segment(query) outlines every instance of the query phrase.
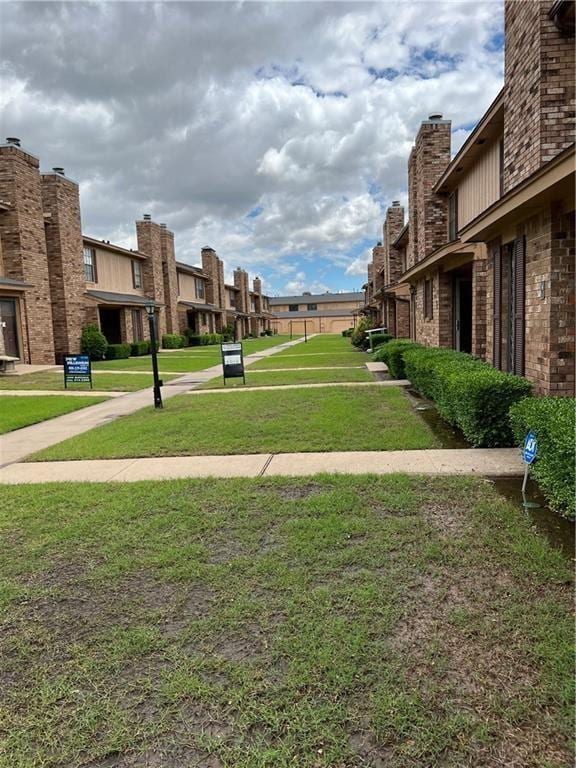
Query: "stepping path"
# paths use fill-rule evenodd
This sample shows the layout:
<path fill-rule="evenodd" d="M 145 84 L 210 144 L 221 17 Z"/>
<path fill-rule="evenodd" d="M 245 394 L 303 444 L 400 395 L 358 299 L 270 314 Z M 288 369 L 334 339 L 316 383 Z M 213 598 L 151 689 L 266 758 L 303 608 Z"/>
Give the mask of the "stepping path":
<path fill-rule="evenodd" d="M 16 430 L 0 436 L 0 467 L 15 463 L 33 453 L 112 421 L 121 416 L 130 414 L 152 404 L 152 386 L 148 388 L 128 393 L 95 405 L 36 424 Z M 219 364 L 197 372 L 184 374 L 165 384 L 162 390 L 163 400 L 188 392 L 191 388 L 222 374 L 222 366 Z M 249 365 L 257 360 L 303 342 L 303 339 L 297 339 L 246 357 L 245 364 Z"/>
<path fill-rule="evenodd" d="M 523 473 L 523 465 L 518 448 L 504 449 L 479 449 L 343 452 L 231 455 L 176 457 L 18 463 L 0 468 L 0 484 L 63 482 L 132 482 L 144 480 L 215 477 L 303 476 L 321 473 L 366 474 L 382 474 L 399 473 L 431 475 L 463 475 L 520 477 Z"/>
<path fill-rule="evenodd" d="M 215 388 L 200 390 L 196 389 L 187 391 L 186 394 L 191 395 L 202 395 L 218 393 L 249 392 L 271 390 L 305 389 L 316 388 L 339 387 L 367 387 L 374 386 L 395 387 L 393 386 L 407 387 L 411 385 L 411 382 L 407 380 L 386 380 L 382 381 L 354 382 L 331 382 L 276 385 L 246 386 Z"/>

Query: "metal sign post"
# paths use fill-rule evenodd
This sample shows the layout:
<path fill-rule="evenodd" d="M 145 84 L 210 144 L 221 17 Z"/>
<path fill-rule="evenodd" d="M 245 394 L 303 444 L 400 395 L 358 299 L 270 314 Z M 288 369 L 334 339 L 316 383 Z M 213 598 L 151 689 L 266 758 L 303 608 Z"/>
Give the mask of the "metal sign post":
<path fill-rule="evenodd" d="M 537 502 L 531 501 L 526 499 L 526 489 L 529 473 L 530 465 L 534 462 L 537 457 L 538 450 L 538 446 L 536 434 L 532 431 L 530 431 L 525 438 L 523 450 L 523 460 L 525 464 L 525 470 L 522 487 L 523 506 L 526 508 L 536 508 L 540 506 Z"/>
<path fill-rule="evenodd" d="M 69 383 L 89 383 L 92 390 L 93 386 L 90 357 L 87 355 L 65 355 L 63 360 L 64 368 L 64 385 L 66 390 Z"/>
<path fill-rule="evenodd" d="M 221 349 L 224 386 L 227 378 L 243 378 L 243 383 L 246 384 L 242 343 L 225 343 L 221 344 Z"/>

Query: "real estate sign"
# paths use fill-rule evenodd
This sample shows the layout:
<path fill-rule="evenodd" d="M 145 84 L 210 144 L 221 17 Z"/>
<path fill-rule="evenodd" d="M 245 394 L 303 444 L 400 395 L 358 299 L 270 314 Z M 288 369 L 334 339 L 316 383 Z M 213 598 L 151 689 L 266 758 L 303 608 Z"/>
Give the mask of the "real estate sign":
<path fill-rule="evenodd" d="M 92 389 L 92 382 L 91 363 L 88 355 L 66 355 L 64 358 L 64 381 L 65 389 L 71 383 L 89 383 Z"/>
<path fill-rule="evenodd" d="M 224 385 L 227 378 L 235 378 L 242 377 L 245 384 L 245 374 L 243 358 L 243 351 L 241 343 L 222 343 L 221 348 Z"/>

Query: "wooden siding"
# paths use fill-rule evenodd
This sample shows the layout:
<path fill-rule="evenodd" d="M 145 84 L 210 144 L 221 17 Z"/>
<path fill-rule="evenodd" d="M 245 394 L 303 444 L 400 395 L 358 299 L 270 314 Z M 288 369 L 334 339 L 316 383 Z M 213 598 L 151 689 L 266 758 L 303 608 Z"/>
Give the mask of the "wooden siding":
<path fill-rule="evenodd" d="M 485 151 L 458 185 L 458 228 L 460 229 L 500 198 L 500 148 L 498 139 L 490 144 Z"/>
<path fill-rule="evenodd" d="M 196 277 L 187 273 L 182 272 L 178 272 L 179 296 L 182 300 L 202 303 L 206 302 L 205 296 L 203 297 L 198 297 L 196 289 Z M 205 292 L 206 290 L 206 284 L 205 286 Z"/>
<path fill-rule="evenodd" d="M 127 293 L 139 295 L 145 295 L 142 288 L 137 289 L 133 287 L 132 262 L 131 258 L 95 247 L 96 259 L 97 283 L 87 283 L 87 288 L 96 288 L 100 290 L 109 291 L 119 293 Z"/>

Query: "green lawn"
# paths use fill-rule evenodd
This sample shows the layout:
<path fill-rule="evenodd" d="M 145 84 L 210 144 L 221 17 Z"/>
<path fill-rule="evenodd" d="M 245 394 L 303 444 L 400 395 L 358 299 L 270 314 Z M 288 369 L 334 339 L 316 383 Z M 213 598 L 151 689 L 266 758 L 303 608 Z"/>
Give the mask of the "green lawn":
<path fill-rule="evenodd" d="M 0 515 L 0 557 L 2 768 L 40 768 L 130 766 L 241 768 L 480 767 L 564 768 L 572 764 L 573 637 L 570 565 L 531 530 L 529 520 L 495 493 L 488 482 L 464 478 L 319 476 L 306 479 L 222 480 L 100 485 L 60 484 L 3 488 Z"/>
<path fill-rule="evenodd" d="M 427 425 L 413 410 L 408 400 L 399 389 L 375 387 L 335 388 L 304 390 L 287 390 L 281 393 L 270 391 L 181 395 L 170 399 L 161 411 L 147 408 L 81 435 L 65 441 L 34 455 L 33 460 L 83 459 L 155 456 L 233 454 L 273 452 L 416 449 L 439 447 Z"/>
<path fill-rule="evenodd" d="M 57 372 L 40 372 L 38 373 L 26 374 L 19 376 L 8 376 L 0 377 L 0 390 L 64 390 L 63 373 Z M 152 386 L 152 374 L 148 377 L 143 375 L 99 373 L 93 375 L 93 386 L 96 391 L 133 391 Z M 83 384 L 68 384 L 68 390 L 89 391 L 89 385 Z M 176 376 L 164 376 L 165 381 L 173 380 Z"/>
<path fill-rule="evenodd" d="M 178 352 L 159 352 L 158 357 L 158 365 L 161 373 L 168 372 L 182 373 L 199 371 L 221 363 L 220 349 L 212 346 L 209 353 L 203 352 L 182 354 Z M 116 370 L 121 371 L 136 371 L 151 370 L 151 362 L 150 357 L 143 356 L 116 360 L 94 362 L 92 366 L 94 371 Z"/>
<path fill-rule="evenodd" d="M 348 338 L 344 338 L 338 334 L 319 334 L 309 339 L 308 341 L 290 348 L 280 354 L 282 355 L 299 354 L 303 352 L 327 352 L 331 353 L 342 352 L 347 352 L 354 350 Z"/>
<path fill-rule="evenodd" d="M 37 396 L 0 396 L 0 434 L 8 432 L 68 413 L 101 402 L 108 398 L 102 397 L 71 397 L 55 395 Z"/>
<path fill-rule="evenodd" d="M 258 361 L 249 367 L 252 369 L 259 370 L 264 369 L 275 368 L 279 369 L 284 368 L 321 367 L 340 366 L 362 367 L 371 360 L 368 356 L 360 352 L 355 351 L 347 352 L 321 353 L 303 353 L 299 346 L 301 354 L 276 354 Z"/>
<path fill-rule="evenodd" d="M 281 385 L 311 383 L 344 382 L 368 382 L 374 380 L 372 374 L 365 369 L 353 368 L 330 370 L 313 370 L 309 371 L 301 370 L 269 371 L 253 371 L 251 365 L 246 371 L 246 385 L 242 384 L 242 379 L 228 379 L 226 386 L 230 388 L 235 386 L 240 388 L 269 385 Z M 201 388 L 215 388 L 224 386 L 222 376 L 204 383 Z"/>

